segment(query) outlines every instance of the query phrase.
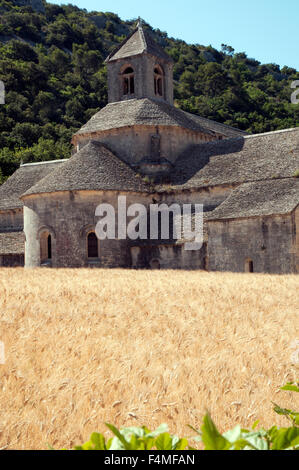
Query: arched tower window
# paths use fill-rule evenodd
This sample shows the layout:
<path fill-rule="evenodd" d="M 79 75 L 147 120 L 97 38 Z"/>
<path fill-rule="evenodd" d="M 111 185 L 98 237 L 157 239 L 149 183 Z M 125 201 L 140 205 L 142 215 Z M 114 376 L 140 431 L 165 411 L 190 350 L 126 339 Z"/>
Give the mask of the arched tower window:
<path fill-rule="evenodd" d="M 154 89 L 155 95 L 162 97 L 163 97 L 164 93 L 164 75 L 161 67 L 157 65 L 156 65 L 154 69 Z"/>
<path fill-rule="evenodd" d="M 135 92 L 135 83 L 134 72 L 133 68 L 130 66 L 123 71 L 122 75 L 122 79 L 123 95 L 133 95 Z"/>
<path fill-rule="evenodd" d="M 95 233 L 94 232 L 90 232 L 87 237 L 87 244 L 88 258 L 97 258 L 99 257 L 98 240 L 98 239 Z"/>
<path fill-rule="evenodd" d="M 51 235 L 47 232 L 43 232 L 41 235 L 40 240 L 40 257 L 41 263 L 44 263 L 52 259 L 52 239 Z"/>

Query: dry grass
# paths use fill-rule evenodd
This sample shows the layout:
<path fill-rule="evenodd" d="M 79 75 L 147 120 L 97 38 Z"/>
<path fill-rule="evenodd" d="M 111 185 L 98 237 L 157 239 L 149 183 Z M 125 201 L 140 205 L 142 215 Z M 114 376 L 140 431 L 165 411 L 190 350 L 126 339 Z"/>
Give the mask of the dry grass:
<path fill-rule="evenodd" d="M 0 274 L 0 339 L 5 343 L 6 363 L 0 366 L 0 447 L 27 449 L 46 448 L 48 443 L 57 447 L 68 447 L 87 439 L 93 430 L 105 431 L 104 421 L 118 425 L 145 424 L 152 428 L 166 421 L 173 432 L 189 436 L 188 423 L 198 428 L 206 408 L 210 410 L 221 430 L 234 426 L 237 422 L 247 427 L 259 418 L 262 425 L 282 424 L 286 421 L 272 413 L 271 399 L 287 406 L 297 406 L 291 393 L 277 391 L 286 381 L 295 379 L 298 370 L 291 360 L 291 345 L 298 335 L 295 328 L 298 315 L 298 296 L 299 278 L 295 276 L 274 276 L 161 271 L 44 270 L 1 269 Z"/>

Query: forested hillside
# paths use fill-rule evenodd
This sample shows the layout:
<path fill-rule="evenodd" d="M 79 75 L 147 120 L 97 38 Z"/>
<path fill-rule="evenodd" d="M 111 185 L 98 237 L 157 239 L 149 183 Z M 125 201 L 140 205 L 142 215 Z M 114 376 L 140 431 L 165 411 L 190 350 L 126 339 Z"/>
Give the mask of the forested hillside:
<path fill-rule="evenodd" d="M 124 21 L 112 13 L 88 12 L 71 5 L 59 6 L 35 0 L 6 1 L 0 0 L 0 78 L 6 85 L 6 105 L 0 105 L 0 183 L 23 162 L 70 157 L 70 140 L 73 133 L 107 102 L 106 70 L 103 61 L 110 51 L 127 36 L 136 23 L 135 19 Z M 147 25 L 157 40 L 174 60 L 175 104 L 183 109 L 254 133 L 299 126 L 299 106 L 290 104 L 291 82 L 299 78 L 299 73 L 294 69 L 273 64 L 262 64 L 243 53 L 235 52 L 231 46 L 223 45 L 221 52 L 209 46 L 187 44 L 181 40 L 168 38 L 167 33 L 154 29 Z"/>

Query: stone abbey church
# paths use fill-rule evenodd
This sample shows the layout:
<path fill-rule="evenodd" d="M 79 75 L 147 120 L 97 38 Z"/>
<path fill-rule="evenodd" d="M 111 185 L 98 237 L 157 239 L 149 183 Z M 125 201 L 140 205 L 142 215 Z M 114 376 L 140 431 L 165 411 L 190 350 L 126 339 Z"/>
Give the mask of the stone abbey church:
<path fill-rule="evenodd" d="M 53 267 L 109 267 L 179 269 L 204 269 L 210 271 L 222 271 L 272 273 L 299 273 L 299 179 L 295 177 L 299 168 L 299 128 L 250 136 L 237 129 L 182 111 L 173 105 L 173 62 L 140 23 L 128 38 L 106 59 L 108 75 L 109 103 L 89 120 L 73 137 L 74 152 L 70 159 L 22 165 L 0 188 L 0 266 Z M 98 240 L 95 234 L 96 221 L 95 210 L 100 203 L 110 203 L 116 208 L 119 195 L 126 196 L 128 205 L 138 203 L 148 207 L 154 203 L 204 204 L 204 243 L 199 251 L 186 251 L 184 236 L 179 240 Z"/>

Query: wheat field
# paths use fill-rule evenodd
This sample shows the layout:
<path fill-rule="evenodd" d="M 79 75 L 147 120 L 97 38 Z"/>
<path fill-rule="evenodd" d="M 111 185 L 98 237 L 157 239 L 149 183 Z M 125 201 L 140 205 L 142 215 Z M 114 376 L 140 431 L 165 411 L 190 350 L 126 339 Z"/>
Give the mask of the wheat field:
<path fill-rule="evenodd" d="M 187 436 L 193 435 L 186 424 L 198 427 L 207 408 L 222 432 L 238 423 L 249 427 L 257 418 L 263 426 L 286 424 L 285 418 L 273 414 L 271 400 L 287 407 L 298 407 L 292 393 L 279 391 L 280 386 L 298 377 L 298 364 L 292 358 L 298 333 L 298 303 L 299 277 L 243 274 L 167 271 L 95 270 L 0 269 L 0 339 L 5 345 L 5 363 L 0 366 L 0 449 L 45 449 L 48 445 L 69 448 L 88 439 L 92 431 L 106 432 L 105 421 L 119 426 L 144 425 L 154 428 L 166 421 L 172 433 Z"/>

